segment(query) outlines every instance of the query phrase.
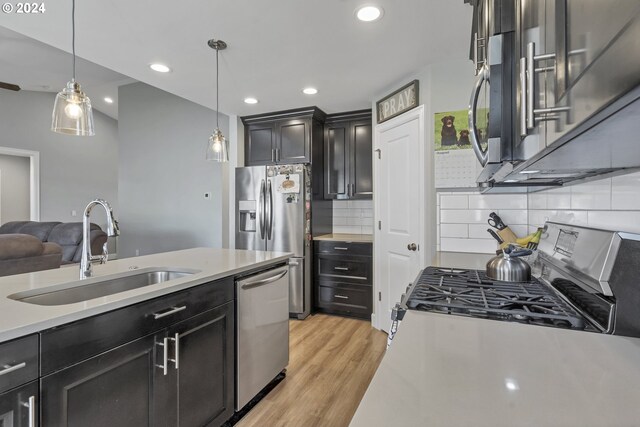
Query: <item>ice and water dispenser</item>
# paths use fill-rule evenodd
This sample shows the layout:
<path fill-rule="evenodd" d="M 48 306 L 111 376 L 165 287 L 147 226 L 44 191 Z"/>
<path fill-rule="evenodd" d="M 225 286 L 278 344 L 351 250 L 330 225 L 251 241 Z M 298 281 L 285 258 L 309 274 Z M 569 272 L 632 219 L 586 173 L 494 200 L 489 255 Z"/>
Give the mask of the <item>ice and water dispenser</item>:
<path fill-rule="evenodd" d="M 255 200 L 239 200 L 239 225 L 240 231 L 247 232 L 256 232 L 256 208 L 257 204 Z"/>

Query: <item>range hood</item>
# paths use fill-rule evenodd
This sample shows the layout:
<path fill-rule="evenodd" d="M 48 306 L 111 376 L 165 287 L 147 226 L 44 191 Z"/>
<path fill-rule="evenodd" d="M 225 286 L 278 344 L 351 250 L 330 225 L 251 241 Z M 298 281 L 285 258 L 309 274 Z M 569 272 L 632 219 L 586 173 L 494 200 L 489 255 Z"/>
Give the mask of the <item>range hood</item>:
<path fill-rule="evenodd" d="M 486 170 L 485 174 L 491 174 L 491 179 L 487 180 L 481 175 L 478 180 L 480 189 L 484 192 L 494 193 L 499 192 L 535 192 L 555 187 L 569 185 L 606 177 L 640 171 L 640 85 L 616 100 L 598 112 L 528 160 L 520 163 L 502 163 L 493 170 Z"/>

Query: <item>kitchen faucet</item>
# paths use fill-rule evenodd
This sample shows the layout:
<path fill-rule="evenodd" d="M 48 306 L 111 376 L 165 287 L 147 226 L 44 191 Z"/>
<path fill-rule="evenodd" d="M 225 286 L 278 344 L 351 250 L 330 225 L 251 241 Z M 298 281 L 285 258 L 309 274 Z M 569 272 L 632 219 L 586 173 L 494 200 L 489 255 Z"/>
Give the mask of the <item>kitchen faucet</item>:
<path fill-rule="evenodd" d="M 111 237 L 119 235 L 119 226 L 113 215 L 112 209 L 107 201 L 100 199 L 95 199 L 86 206 L 83 217 L 83 232 L 82 251 L 80 263 L 80 279 L 88 278 L 92 276 L 92 261 L 98 261 L 102 264 L 106 263 L 107 259 L 107 251 L 106 249 L 107 243 L 104 244 L 104 248 L 103 255 L 94 257 L 91 253 L 90 240 L 90 214 L 94 206 L 99 205 L 103 207 L 107 214 L 107 235 Z"/>

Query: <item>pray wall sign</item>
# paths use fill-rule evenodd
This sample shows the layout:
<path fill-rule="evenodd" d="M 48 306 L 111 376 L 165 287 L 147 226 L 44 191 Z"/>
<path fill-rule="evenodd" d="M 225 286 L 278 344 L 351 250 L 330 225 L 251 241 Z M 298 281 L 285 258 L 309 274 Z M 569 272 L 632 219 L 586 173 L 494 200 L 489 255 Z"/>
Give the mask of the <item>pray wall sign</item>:
<path fill-rule="evenodd" d="M 418 106 L 419 83 L 418 80 L 414 80 L 396 91 L 377 102 L 377 122 L 381 123 L 399 115 Z"/>

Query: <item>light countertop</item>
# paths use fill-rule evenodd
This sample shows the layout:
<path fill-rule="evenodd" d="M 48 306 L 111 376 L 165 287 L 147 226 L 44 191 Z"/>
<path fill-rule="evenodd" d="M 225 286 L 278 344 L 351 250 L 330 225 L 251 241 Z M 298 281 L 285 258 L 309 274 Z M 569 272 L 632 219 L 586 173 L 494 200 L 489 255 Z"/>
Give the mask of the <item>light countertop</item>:
<path fill-rule="evenodd" d="M 369 243 L 373 242 L 373 235 L 363 234 L 351 234 L 335 233 L 330 234 L 322 235 L 313 238 L 314 240 L 323 241 L 331 241 L 354 242 L 364 242 Z"/>
<path fill-rule="evenodd" d="M 549 426 L 559 427 L 588 426 L 637 426 L 640 413 L 640 339 L 587 332 L 426 312 L 407 311 L 391 346 L 387 351 L 350 425 L 354 427 L 400 426 L 459 426 L 490 427 Z M 465 268 L 481 268 L 491 255 L 440 253 L 434 261 L 435 265 Z"/>
<path fill-rule="evenodd" d="M 22 302 L 7 298 L 12 294 L 26 292 L 37 293 L 39 289 L 50 287 L 63 287 L 66 283 L 78 281 L 79 270 L 77 266 L 10 276 L 0 277 L 0 342 L 5 341 L 42 330 L 174 292 L 214 280 L 235 275 L 247 271 L 287 260 L 292 254 L 287 253 L 224 249 L 196 248 L 185 250 L 109 261 L 103 265 L 94 265 L 94 277 L 82 282 L 89 284 L 105 276 L 131 272 L 131 268 L 165 267 L 178 270 L 182 269 L 196 271 L 192 275 L 158 284 L 152 285 L 78 303 L 54 306 L 44 306 Z"/>

